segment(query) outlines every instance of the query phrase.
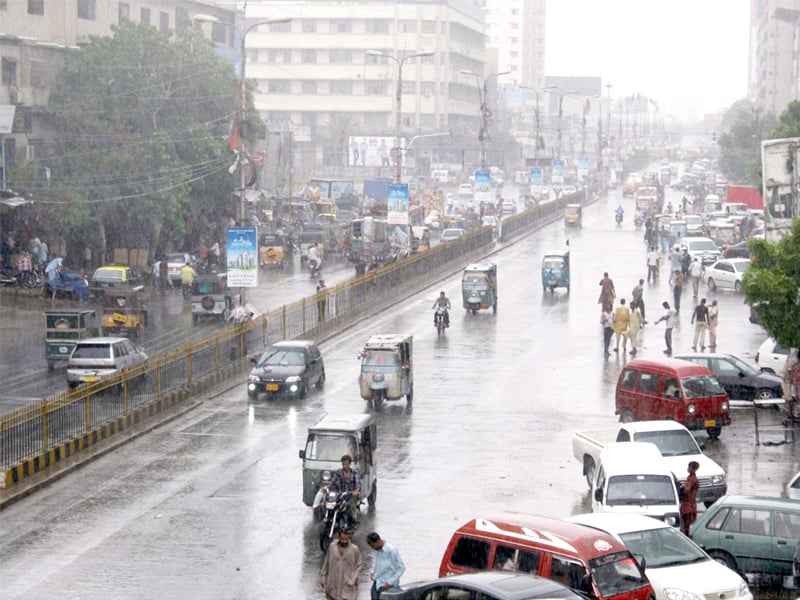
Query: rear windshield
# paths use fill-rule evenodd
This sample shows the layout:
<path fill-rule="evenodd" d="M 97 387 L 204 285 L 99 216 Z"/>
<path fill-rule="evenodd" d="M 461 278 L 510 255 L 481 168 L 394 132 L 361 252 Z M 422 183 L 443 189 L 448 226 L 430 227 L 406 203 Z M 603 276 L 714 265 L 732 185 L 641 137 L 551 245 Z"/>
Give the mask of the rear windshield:
<path fill-rule="evenodd" d="M 563 268 L 564 264 L 563 259 L 553 258 L 546 258 L 543 263 L 544 268 L 551 269 L 559 269 Z"/>
<path fill-rule="evenodd" d="M 686 399 L 702 398 L 712 396 L 724 395 L 726 393 L 714 376 L 700 375 L 698 376 L 683 377 L 681 381 Z"/>
<path fill-rule="evenodd" d="M 607 487 L 606 502 L 608 506 L 669 505 L 676 503 L 673 479 L 665 475 L 621 475 L 608 478 L 609 482 Z"/>
<path fill-rule="evenodd" d="M 111 346 L 108 344 L 101 344 L 81 344 L 76 347 L 71 357 L 73 359 L 107 359 L 111 358 Z"/>
<path fill-rule="evenodd" d="M 609 597 L 640 588 L 649 583 L 643 576 L 633 556 L 627 550 L 603 556 L 590 561 L 590 570 L 602 597 Z"/>
<path fill-rule="evenodd" d="M 649 442 L 655 444 L 663 456 L 667 457 L 674 456 L 682 456 L 702 453 L 691 433 L 682 429 L 677 430 L 644 432 L 637 432 L 634 439 L 638 442 Z"/>

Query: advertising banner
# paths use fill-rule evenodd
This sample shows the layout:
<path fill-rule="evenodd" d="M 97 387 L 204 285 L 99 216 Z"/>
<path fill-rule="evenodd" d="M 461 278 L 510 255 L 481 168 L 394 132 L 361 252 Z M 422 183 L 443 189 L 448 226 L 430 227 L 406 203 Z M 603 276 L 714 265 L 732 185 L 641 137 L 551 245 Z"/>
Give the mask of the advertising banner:
<path fill-rule="evenodd" d="M 480 202 L 491 203 L 492 201 L 491 188 L 491 172 L 488 168 L 474 171 L 474 191 L 473 196 L 476 203 L 482 203 Z"/>
<path fill-rule="evenodd" d="M 540 167 L 534 167 L 530 169 L 529 182 L 530 186 L 540 186 L 544 184 L 543 175 L 543 169 Z"/>
<path fill-rule="evenodd" d="M 583 179 L 588 175 L 589 171 L 589 160 L 587 156 L 582 156 L 578 158 L 578 178 Z"/>
<path fill-rule="evenodd" d="M 552 160 L 552 172 L 551 179 L 553 184 L 560 184 L 564 182 L 564 170 L 565 166 L 563 160 Z"/>
<path fill-rule="evenodd" d="M 388 207 L 387 220 L 389 224 L 404 225 L 408 225 L 409 199 L 409 191 L 408 184 L 394 183 L 390 183 L 388 187 Z"/>
<path fill-rule="evenodd" d="M 350 136 L 348 143 L 348 166 L 383 167 L 397 168 L 394 158 L 395 153 L 391 151 L 396 143 L 396 138 L 392 136 Z M 401 152 L 406 146 L 406 139 L 401 137 L 400 142 Z"/>
<path fill-rule="evenodd" d="M 257 287 L 258 263 L 257 232 L 255 227 L 229 227 L 227 231 L 227 283 L 229 287 Z"/>

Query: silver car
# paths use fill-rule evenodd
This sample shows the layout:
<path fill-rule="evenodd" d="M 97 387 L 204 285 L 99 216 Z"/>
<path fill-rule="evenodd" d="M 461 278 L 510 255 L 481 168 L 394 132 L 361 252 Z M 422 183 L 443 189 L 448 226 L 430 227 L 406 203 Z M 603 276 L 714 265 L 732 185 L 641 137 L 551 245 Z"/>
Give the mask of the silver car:
<path fill-rule="evenodd" d="M 84 383 L 94 383 L 101 379 L 112 375 L 125 368 L 129 368 L 140 365 L 147 361 L 148 357 L 142 349 L 135 347 L 129 339 L 124 337 L 95 337 L 78 341 L 68 361 L 66 375 L 68 386 L 75 387 Z"/>

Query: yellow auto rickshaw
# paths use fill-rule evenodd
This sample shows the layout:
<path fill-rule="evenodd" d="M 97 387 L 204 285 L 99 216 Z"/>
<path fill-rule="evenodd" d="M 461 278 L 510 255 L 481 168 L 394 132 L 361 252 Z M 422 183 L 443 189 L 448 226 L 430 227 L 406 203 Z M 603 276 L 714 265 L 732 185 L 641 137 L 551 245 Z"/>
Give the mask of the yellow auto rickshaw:
<path fill-rule="evenodd" d="M 497 268 L 495 263 L 470 263 L 464 270 L 462 278 L 462 306 L 474 315 L 478 310 L 491 308 L 495 315 L 497 311 Z"/>
<path fill-rule="evenodd" d="M 281 233 L 273 232 L 271 233 L 265 233 L 261 234 L 259 242 L 259 264 L 262 269 L 273 267 L 284 267 L 287 260 L 287 254 L 291 254 L 287 250 L 288 243 L 285 236 Z"/>
<path fill-rule="evenodd" d="M 580 228 L 582 227 L 582 206 L 579 204 L 567 204 L 565 208 L 565 213 L 564 217 L 566 226 L 576 226 Z"/>
<path fill-rule="evenodd" d="M 139 337 L 141 331 L 147 325 L 148 315 L 147 295 L 142 285 L 128 287 L 122 287 L 118 286 L 106 289 L 103 298 L 103 304 L 101 320 L 104 335 L 126 335 L 132 332 L 135 337 Z"/>

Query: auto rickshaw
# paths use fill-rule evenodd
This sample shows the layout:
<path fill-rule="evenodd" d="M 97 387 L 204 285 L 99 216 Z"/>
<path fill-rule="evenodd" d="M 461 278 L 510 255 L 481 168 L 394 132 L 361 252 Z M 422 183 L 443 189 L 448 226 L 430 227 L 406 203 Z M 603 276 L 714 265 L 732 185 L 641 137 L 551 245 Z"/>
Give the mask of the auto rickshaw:
<path fill-rule="evenodd" d="M 147 297 L 143 285 L 128 287 L 118 286 L 106 289 L 102 299 L 103 304 L 101 321 L 104 335 L 126 335 L 132 332 L 137 339 L 142 329 L 147 325 L 148 312 Z"/>
<path fill-rule="evenodd" d="M 738 229 L 734 223 L 727 221 L 711 221 L 708 225 L 709 236 L 719 247 L 733 245 L 739 241 Z"/>
<path fill-rule="evenodd" d="M 549 288 L 552 293 L 558 287 L 565 287 L 569 294 L 570 284 L 570 270 L 569 251 L 551 250 L 546 252 L 543 258 L 541 269 L 542 283 L 544 292 Z"/>
<path fill-rule="evenodd" d="M 565 213 L 564 218 L 566 226 L 576 226 L 582 229 L 582 208 L 580 204 L 567 204 L 565 208 Z"/>
<path fill-rule="evenodd" d="M 475 263 L 467 265 L 462 275 L 462 306 L 469 312 L 476 314 L 478 310 L 491 308 L 495 315 L 497 311 L 497 270 L 496 263 Z"/>
<path fill-rule="evenodd" d="M 411 406 L 413 399 L 412 344 L 414 336 L 407 334 L 382 334 L 371 336 L 358 356 L 361 361 L 361 370 L 359 381 L 361 397 L 366 400 L 375 411 L 380 410 L 385 400 L 396 400 L 405 397 L 407 408 Z"/>
<path fill-rule="evenodd" d="M 352 458 L 351 467 L 360 474 L 361 482 L 361 499 L 366 498 L 370 506 L 375 504 L 377 493 L 377 473 L 375 455 L 377 444 L 377 427 L 374 417 L 369 414 L 335 416 L 329 415 L 308 429 L 305 449 L 299 451 L 299 456 L 302 460 L 303 501 L 305 505 L 314 508 L 316 513 L 320 500 L 320 493 L 330 480 L 334 472 L 341 467 L 341 457 L 349 454 Z"/>
<path fill-rule="evenodd" d="M 191 292 L 192 319 L 194 324 L 198 323 L 201 317 L 208 316 L 215 318 L 219 322 L 224 322 L 228 317 L 232 308 L 232 302 L 231 293 L 224 278 L 217 275 L 199 275 L 193 280 Z"/>
<path fill-rule="evenodd" d="M 65 361 L 69 359 L 78 341 L 88 338 L 101 336 L 102 332 L 101 323 L 96 310 L 87 308 L 54 308 L 45 310 L 45 356 L 49 370 L 53 370 L 57 361 Z"/>
<path fill-rule="evenodd" d="M 291 255 L 285 235 L 277 232 L 261 234 L 259 242 L 259 264 L 262 269 L 273 267 L 279 267 L 283 268 Z"/>

